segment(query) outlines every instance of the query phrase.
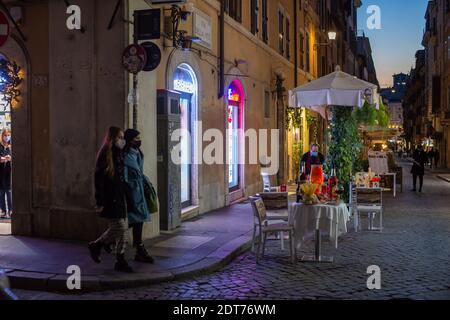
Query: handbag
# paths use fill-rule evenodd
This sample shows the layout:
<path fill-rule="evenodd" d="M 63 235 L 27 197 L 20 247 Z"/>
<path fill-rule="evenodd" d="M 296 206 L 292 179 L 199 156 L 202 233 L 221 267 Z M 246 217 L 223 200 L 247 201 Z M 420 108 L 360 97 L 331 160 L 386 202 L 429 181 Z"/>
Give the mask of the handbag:
<path fill-rule="evenodd" d="M 157 213 L 159 209 L 158 200 L 157 194 L 152 184 L 148 179 L 144 179 L 144 195 L 150 215 L 151 214 Z"/>

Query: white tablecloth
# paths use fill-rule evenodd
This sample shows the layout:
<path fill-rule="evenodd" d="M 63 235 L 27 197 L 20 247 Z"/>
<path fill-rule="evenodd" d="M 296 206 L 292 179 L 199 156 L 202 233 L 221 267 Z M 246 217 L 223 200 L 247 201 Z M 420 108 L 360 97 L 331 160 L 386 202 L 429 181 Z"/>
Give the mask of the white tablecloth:
<path fill-rule="evenodd" d="M 316 232 L 315 231 L 320 229 L 324 233 L 328 233 L 335 246 L 338 249 L 338 237 L 347 232 L 347 223 L 350 219 L 350 213 L 345 203 L 337 205 L 325 205 L 321 204 L 317 205 L 306 205 L 299 203 L 292 203 L 289 208 L 289 224 L 295 227 L 295 244 L 298 250 L 300 249 L 306 237 Z"/>

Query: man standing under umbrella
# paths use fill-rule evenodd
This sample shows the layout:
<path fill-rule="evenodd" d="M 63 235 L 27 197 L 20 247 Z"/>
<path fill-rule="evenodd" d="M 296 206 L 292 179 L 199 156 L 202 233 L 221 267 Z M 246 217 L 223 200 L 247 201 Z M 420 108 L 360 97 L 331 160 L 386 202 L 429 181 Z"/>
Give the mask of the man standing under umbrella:
<path fill-rule="evenodd" d="M 306 153 L 302 156 L 301 161 L 301 162 L 306 164 L 305 165 L 306 174 L 310 176 L 311 172 L 312 165 L 323 165 L 325 162 L 325 158 L 319 151 L 319 146 L 315 143 L 311 145 L 310 151 Z"/>

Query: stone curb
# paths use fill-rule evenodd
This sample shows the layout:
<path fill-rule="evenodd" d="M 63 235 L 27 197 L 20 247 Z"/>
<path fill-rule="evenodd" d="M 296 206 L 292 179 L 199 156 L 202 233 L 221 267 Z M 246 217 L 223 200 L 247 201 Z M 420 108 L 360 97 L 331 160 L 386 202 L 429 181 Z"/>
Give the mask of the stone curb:
<path fill-rule="evenodd" d="M 446 176 L 438 175 L 437 177 L 442 180 L 446 181 L 446 182 L 450 183 L 450 178 L 444 177 Z"/>
<path fill-rule="evenodd" d="M 212 273 L 226 266 L 236 258 L 251 248 L 252 240 L 251 232 L 244 235 L 229 242 L 207 256 L 192 264 L 166 271 L 155 272 L 150 274 L 140 274 L 138 273 L 129 275 L 123 274 L 119 274 L 112 276 L 82 276 L 81 283 L 81 290 L 69 291 L 66 285 L 68 275 L 32 272 L 26 271 L 7 269 L 5 271 L 11 283 L 11 288 L 51 292 L 70 293 L 74 294 L 123 289 L 137 288 L 160 283 L 194 277 L 201 275 Z"/>

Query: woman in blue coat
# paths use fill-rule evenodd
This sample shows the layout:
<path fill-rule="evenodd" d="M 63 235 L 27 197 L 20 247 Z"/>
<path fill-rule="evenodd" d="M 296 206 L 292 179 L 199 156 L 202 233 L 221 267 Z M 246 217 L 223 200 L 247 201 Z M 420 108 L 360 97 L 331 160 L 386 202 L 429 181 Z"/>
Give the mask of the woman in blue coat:
<path fill-rule="evenodd" d="M 136 251 L 135 261 L 146 263 L 154 263 L 153 259 L 144 246 L 142 238 L 144 222 L 150 222 L 150 212 L 145 197 L 144 186 L 148 178 L 144 175 L 143 170 L 144 155 L 141 150 L 141 140 L 139 131 L 132 129 L 128 129 L 125 133 L 126 146 L 124 151 L 125 155 L 125 179 L 128 189 L 131 206 L 128 210 L 128 219 L 130 227 L 133 229 L 133 240 Z"/>

